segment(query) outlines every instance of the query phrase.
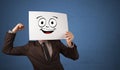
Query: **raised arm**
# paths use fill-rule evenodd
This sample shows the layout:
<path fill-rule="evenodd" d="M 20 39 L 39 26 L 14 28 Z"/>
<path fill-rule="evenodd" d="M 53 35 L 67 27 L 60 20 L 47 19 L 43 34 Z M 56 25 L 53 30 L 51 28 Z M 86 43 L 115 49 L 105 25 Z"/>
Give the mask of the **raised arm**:
<path fill-rule="evenodd" d="M 59 42 L 59 48 L 61 49 L 60 52 L 65 56 L 74 60 L 78 59 L 79 58 L 79 54 L 77 49 L 77 45 L 76 47 L 75 43 L 73 43 L 74 35 L 70 32 L 66 32 L 65 36 L 66 34 L 66 38 L 67 46 L 65 45 L 61 42 Z"/>
<path fill-rule="evenodd" d="M 17 32 L 23 29 L 24 28 L 23 24 L 17 24 L 12 30 L 12 31 L 7 32 L 5 37 L 4 44 L 2 52 L 9 55 L 25 55 L 26 50 L 27 52 L 27 47 L 25 47 L 29 45 L 27 43 L 27 45 L 16 47 L 12 47 L 15 45 L 13 45 L 16 34 L 16 32 Z"/>

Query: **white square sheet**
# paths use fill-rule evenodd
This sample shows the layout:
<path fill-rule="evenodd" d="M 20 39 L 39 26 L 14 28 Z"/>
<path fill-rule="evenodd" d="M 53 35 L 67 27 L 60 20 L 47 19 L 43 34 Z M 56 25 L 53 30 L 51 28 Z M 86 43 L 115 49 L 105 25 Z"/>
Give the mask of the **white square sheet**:
<path fill-rule="evenodd" d="M 50 40 L 61 39 L 65 39 L 65 34 L 68 30 L 68 26 L 67 15 L 64 13 L 50 12 L 36 11 L 29 11 L 29 40 Z"/>

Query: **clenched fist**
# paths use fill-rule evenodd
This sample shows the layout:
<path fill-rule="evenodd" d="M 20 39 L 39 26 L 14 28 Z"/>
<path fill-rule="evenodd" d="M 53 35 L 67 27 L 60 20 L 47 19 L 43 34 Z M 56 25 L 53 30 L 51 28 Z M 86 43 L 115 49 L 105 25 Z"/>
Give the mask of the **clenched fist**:
<path fill-rule="evenodd" d="M 24 29 L 24 25 L 20 23 L 18 23 L 12 30 L 13 33 L 15 33 L 19 31 Z"/>

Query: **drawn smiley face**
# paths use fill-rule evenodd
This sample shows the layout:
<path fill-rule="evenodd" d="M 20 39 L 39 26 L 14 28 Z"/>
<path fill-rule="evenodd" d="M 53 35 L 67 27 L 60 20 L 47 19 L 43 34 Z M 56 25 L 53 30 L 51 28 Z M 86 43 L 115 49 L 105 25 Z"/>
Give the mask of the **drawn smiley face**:
<path fill-rule="evenodd" d="M 37 19 L 39 18 L 38 22 L 38 26 L 39 26 L 41 31 L 45 34 L 50 34 L 54 32 L 56 29 L 57 23 L 56 19 L 57 21 L 57 17 L 56 16 L 52 16 L 51 18 L 47 20 L 42 16 L 38 16 Z"/>

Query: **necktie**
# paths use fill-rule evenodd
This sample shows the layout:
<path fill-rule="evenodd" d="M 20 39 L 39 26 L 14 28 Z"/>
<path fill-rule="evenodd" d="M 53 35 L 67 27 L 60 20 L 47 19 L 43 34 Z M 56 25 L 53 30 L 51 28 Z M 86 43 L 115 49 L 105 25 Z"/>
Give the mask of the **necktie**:
<path fill-rule="evenodd" d="M 49 62 L 50 59 L 50 55 L 47 47 L 45 43 L 43 43 L 42 46 L 45 57 Z"/>

